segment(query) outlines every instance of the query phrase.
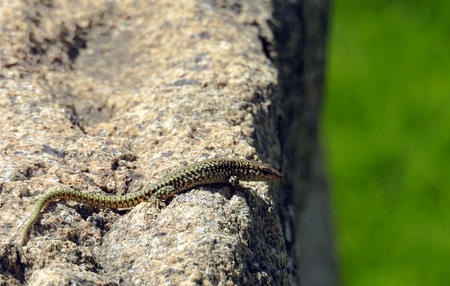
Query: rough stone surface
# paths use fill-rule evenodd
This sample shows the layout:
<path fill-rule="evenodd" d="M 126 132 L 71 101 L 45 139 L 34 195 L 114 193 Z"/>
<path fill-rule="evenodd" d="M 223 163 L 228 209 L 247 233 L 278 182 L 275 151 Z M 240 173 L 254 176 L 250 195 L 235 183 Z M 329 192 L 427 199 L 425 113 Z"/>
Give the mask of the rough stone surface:
<path fill-rule="evenodd" d="M 176 197 L 161 209 L 142 204 L 129 211 L 95 210 L 78 203 L 54 203 L 43 214 L 31 231 L 29 243 L 23 249 L 16 244 L 22 227 L 38 197 L 57 188 L 67 187 L 98 194 L 124 194 L 137 191 L 184 165 L 212 157 L 236 157 L 262 160 L 278 168 L 279 145 L 273 128 L 267 119 L 277 75 L 269 59 L 271 34 L 265 22 L 271 13 L 268 1 L 51 1 L 0 1 L 0 285 L 235 285 L 283 285 L 286 275 L 286 254 L 281 226 L 269 187 L 266 183 L 247 183 L 241 191 L 227 186 L 200 187 Z"/>

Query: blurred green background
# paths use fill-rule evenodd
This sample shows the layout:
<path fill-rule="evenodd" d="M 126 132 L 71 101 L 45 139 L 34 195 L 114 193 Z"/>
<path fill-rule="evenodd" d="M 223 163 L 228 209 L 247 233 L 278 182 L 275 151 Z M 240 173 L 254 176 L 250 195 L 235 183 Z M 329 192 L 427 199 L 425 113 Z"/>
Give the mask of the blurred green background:
<path fill-rule="evenodd" d="M 450 0 L 422 1 L 405 0 L 395 1 L 376 1 L 332 0 L 325 104 L 321 131 L 328 163 L 336 236 L 336 244 L 342 285 L 450 285 Z"/>

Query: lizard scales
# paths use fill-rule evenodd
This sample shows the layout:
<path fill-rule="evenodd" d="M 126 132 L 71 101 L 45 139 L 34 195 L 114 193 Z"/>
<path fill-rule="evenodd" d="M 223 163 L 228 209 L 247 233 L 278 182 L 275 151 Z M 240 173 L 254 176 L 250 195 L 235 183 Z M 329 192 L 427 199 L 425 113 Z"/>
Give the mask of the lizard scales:
<path fill-rule="evenodd" d="M 282 177 L 276 170 L 269 166 L 258 162 L 241 159 L 216 158 L 202 161 L 188 166 L 164 178 L 157 183 L 147 188 L 137 192 L 121 196 L 117 195 L 108 196 L 91 194 L 69 189 L 56 190 L 49 193 L 40 198 L 36 204 L 30 218 L 25 225 L 21 237 L 20 244 L 23 245 L 27 243 L 29 231 L 37 220 L 42 209 L 52 202 L 62 199 L 70 200 L 87 204 L 94 207 L 115 209 L 124 208 L 131 208 L 142 202 L 150 202 L 168 199 L 179 193 L 200 185 L 220 183 L 229 183 L 236 186 L 240 180 L 249 181 L 279 181 Z"/>

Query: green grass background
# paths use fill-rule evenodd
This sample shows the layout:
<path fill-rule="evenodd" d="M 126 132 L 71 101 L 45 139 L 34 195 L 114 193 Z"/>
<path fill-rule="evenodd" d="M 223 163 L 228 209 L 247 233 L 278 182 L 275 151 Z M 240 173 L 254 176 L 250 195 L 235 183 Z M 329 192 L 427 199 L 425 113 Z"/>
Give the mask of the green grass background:
<path fill-rule="evenodd" d="M 390 1 L 332 0 L 326 91 L 321 131 L 328 163 L 336 236 L 336 245 L 342 285 L 450 285 L 450 0 L 422 1 L 406 0 Z"/>

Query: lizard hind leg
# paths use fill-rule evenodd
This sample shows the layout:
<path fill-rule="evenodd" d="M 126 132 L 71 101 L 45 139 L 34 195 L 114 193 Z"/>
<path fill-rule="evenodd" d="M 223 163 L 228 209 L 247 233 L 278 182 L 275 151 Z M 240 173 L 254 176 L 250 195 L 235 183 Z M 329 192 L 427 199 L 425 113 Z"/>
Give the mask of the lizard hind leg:
<path fill-rule="evenodd" d="M 147 220 L 148 218 L 153 219 L 157 215 L 155 211 L 153 210 L 156 208 L 160 209 L 166 207 L 166 204 L 162 201 L 152 196 L 153 197 L 149 200 L 144 202 L 140 211 L 143 210 L 144 212 L 144 219 Z"/>
<path fill-rule="evenodd" d="M 164 201 L 163 200 L 167 198 L 172 197 L 174 194 L 175 189 L 172 185 L 169 185 L 162 187 L 153 193 L 150 198 L 146 201 L 143 207 L 144 209 L 145 207 L 145 216 L 146 220 L 149 216 L 148 215 L 148 211 L 152 208 L 150 207 L 155 206 L 160 209 L 166 207 L 166 205 Z"/>
<path fill-rule="evenodd" d="M 161 209 L 162 208 L 166 207 L 166 204 L 160 199 L 169 196 L 174 193 L 174 187 L 169 185 L 170 186 L 165 186 L 159 189 L 155 192 L 150 195 L 148 199 L 144 200 L 141 207 L 140 206 L 138 212 L 144 211 L 144 219 L 146 220 L 149 218 L 154 219 L 157 215 L 157 211 L 156 213 L 155 208 Z"/>

